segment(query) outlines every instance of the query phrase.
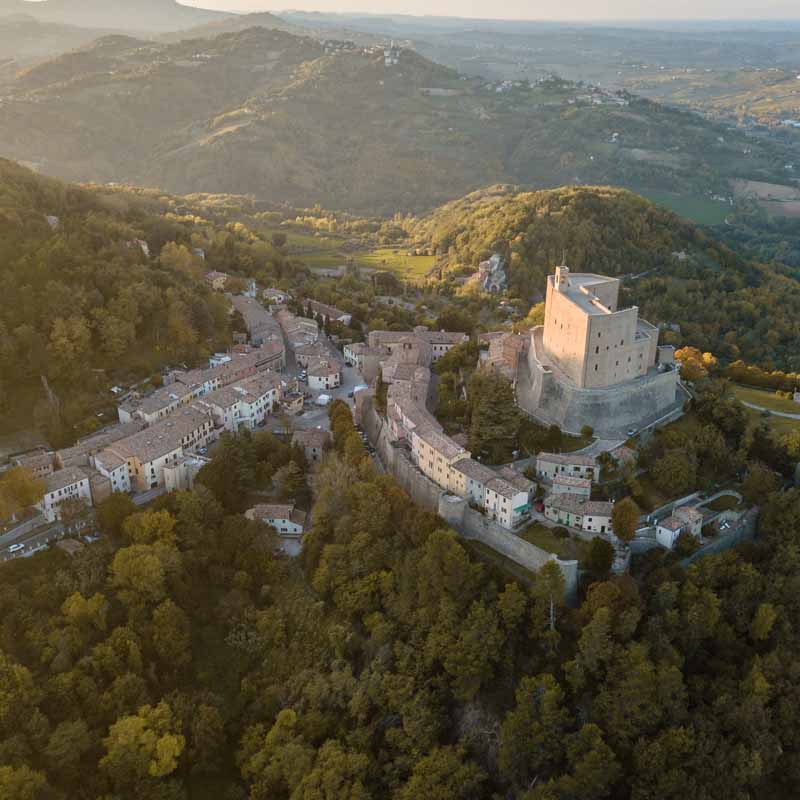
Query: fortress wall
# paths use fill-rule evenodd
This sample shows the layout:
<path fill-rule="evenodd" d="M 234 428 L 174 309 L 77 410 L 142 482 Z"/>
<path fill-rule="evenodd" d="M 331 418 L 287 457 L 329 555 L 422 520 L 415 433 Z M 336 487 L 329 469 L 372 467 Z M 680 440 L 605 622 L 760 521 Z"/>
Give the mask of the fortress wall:
<path fill-rule="evenodd" d="M 652 424 L 671 412 L 677 417 L 682 411 L 683 397 L 679 390 L 676 370 L 660 373 L 654 371 L 635 380 L 604 389 L 581 389 L 557 378 L 554 373 L 547 371 L 532 357 L 523 363 L 517 385 L 517 399 L 521 409 L 544 424 L 556 424 L 568 433 L 578 433 L 583 425 L 594 427 L 595 434 L 603 438 L 625 438 L 629 429 L 634 428 L 638 430 Z"/>
<path fill-rule="evenodd" d="M 578 561 L 562 561 L 554 555 L 522 539 L 468 506 L 467 500 L 447 494 L 436 484 L 420 472 L 413 463 L 409 454 L 401 447 L 397 447 L 390 441 L 388 427 L 374 409 L 371 397 L 362 397 L 358 410 L 358 420 L 375 448 L 384 467 L 397 481 L 415 503 L 438 514 L 458 533 L 465 538 L 478 541 L 534 573 L 548 562 L 555 561 L 561 570 L 565 580 L 565 597 L 571 602 L 576 598 L 578 584 Z"/>

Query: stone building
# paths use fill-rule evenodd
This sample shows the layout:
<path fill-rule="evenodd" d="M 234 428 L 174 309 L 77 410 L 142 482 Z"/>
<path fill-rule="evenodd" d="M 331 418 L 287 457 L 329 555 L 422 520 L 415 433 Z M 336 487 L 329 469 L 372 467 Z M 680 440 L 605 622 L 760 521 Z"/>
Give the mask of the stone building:
<path fill-rule="evenodd" d="M 649 426 L 669 421 L 680 415 L 686 395 L 679 383 L 672 347 L 658 347 L 658 329 L 638 317 L 637 307 L 619 309 L 620 280 L 589 273 L 573 273 L 562 265 L 548 280 L 544 325 L 532 329 L 525 359 L 521 358 L 517 384 L 517 398 L 521 408 L 544 424 L 554 424 L 571 433 L 578 433 L 585 424 L 591 426 L 597 435 L 606 438 L 623 437 Z"/>

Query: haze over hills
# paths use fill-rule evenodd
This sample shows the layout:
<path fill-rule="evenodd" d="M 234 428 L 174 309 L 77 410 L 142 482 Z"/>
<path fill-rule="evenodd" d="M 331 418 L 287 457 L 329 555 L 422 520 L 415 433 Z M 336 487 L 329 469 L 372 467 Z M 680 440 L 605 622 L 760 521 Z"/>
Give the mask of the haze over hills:
<path fill-rule="evenodd" d="M 40 2 L 29 2 L 25 0 L 0 0 L 0 17 L 12 14 L 26 14 L 40 21 L 93 28 L 124 29 L 139 31 L 168 31 L 221 19 L 229 16 L 224 12 L 214 11 L 182 5 L 174 0 L 138 0 L 134 3 L 123 0 L 44 0 Z"/>
<path fill-rule="evenodd" d="M 248 193 L 274 201 L 392 214 L 399 210 L 422 210 L 495 182 L 510 182 L 539 186 L 585 183 L 613 184 L 676 198 L 691 196 L 721 221 L 725 203 L 708 199 L 713 192 L 725 196 L 732 178 L 743 177 L 767 181 L 781 177 L 787 154 L 769 145 L 646 101 L 589 90 L 561 80 L 503 85 L 464 77 L 407 49 L 397 54 L 397 63 L 386 63 L 383 50 L 344 45 L 329 53 L 317 39 L 256 27 L 211 39 L 162 44 L 126 37 L 105 38 L 22 73 L 4 97 L 0 122 L 1 154 L 70 180 L 120 181 L 159 186 L 167 190 Z"/>

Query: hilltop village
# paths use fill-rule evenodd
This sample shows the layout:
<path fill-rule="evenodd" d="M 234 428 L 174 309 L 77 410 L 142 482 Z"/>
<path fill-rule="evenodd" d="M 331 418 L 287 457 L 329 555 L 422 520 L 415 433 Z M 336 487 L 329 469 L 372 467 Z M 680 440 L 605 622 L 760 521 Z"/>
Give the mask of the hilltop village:
<path fill-rule="evenodd" d="M 241 315 L 246 331 L 229 352 L 212 355 L 205 369 L 170 369 L 162 377 L 162 385 L 146 394 L 131 390 L 118 401 L 118 422 L 62 450 L 32 452 L 16 458 L 15 465 L 29 469 L 46 487 L 37 508 L 52 530 L 4 553 L 6 559 L 30 554 L 62 536 L 69 522 L 116 493 L 129 494 L 141 505 L 164 493 L 193 488 L 197 476 L 213 459 L 215 445 L 222 435 L 270 430 L 299 449 L 312 470 L 332 443 L 327 409 L 337 402 L 349 404 L 371 454 L 419 504 L 443 516 L 455 530 L 533 572 L 552 560 L 562 570 L 569 593 L 578 583 L 580 551 L 547 544 L 553 530 L 583 546 L 598 539 L 606 544 L 614 571 L 626 571 L 633 553 L 657 546 L 672 550 L 685 533 L 699 546 L 706 531 L 720 522 L 738 532 L 742 513 L 721 514 L 695 493 L 648 514 L 635 506 L 603 491 L 607 475 L 636 471 L 637 445 L 661 427 L 679 419 L 691 394 L 680 379 L 673 347 L 658 345 L 658 329 L 638 317 L 637 308 L 618 308 L 620 280 L 558 267 L 548 279 L 544 323 L 523 334 L 503 330 L 481 335 L 479 368 L 510 384 L 518 408 L 534 425 L 587 439 L 579 450 L 518 453 L 507 463 L 491 464 L 470 452 L 465 434 L 449 434 L 437 414 L 439 363 L 449 355 L 472 347 L 468 333 L 430 330 L 419 326 L 409 330 L 367 330 L 363 341 L 341 341 L 325 332 L 352 323 L 352 314 L 310 298 L 297 305 L 289 292 L 240 280 L 241 294 L 227 293 L 228 274 L 215 271 L 205 275 L 210 288 L 226 296 L 234 313 Z M 297 556 L 312 519 L 292 499 L 267 498 L 251 507 L 247 514 L 277 529 L 285 552 Z M 497 258 L 487 274 L 496 274 L 502 262 Z"/>

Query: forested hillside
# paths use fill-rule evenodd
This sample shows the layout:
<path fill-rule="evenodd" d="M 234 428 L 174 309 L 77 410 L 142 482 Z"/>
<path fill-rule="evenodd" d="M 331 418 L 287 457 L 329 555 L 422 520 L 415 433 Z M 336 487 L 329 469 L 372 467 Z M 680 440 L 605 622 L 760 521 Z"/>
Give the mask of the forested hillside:
<path fill-rule="evenodd" d="M 89 416 L 101 422 L 91 411 L 107 410 L 112 383 L 146 378 L 166 364 L 198 360 L 230 342 L 231 326 L 226 300 L 208 289 L 201 277 L 206 269 L 279 265 L 285 260 L 275 248 L 242 228 L 218 226 L 197 217 L 174 214 L 167 200 L 143 193 L 90 191 L 38 176 L 10 162 L 0 161 L 0 404 L 4 429 L 13 428 L 19 411 L 30 426 L 32 416 L 50 434 L 53 445 L 76 433 L 71 427 Z M 204 260 L 191 253 L 194 247 L 206 251 Z M 41 381 L 45 377 L 52 392 L 48 398 Z"/>
<path fill-rule="evenodd" d="M 781 182 L 790 156 L 780 146 L 723 129 L 696 116 L 632 97 L 586 95 L 586 88 L 560 79 L 503 86 L 478 78 L 468 78 L 405 49 L 387 64 L 383 49 L 347 45 L 328 50 L 316 39 L 267 28 L 253 28 L 212 37 L 159 44 L 126 37 L 109 37 L 22 73 L 4 92 L 0 129 L 1 154 L 71 180 L 115 181 L 157 186 L 169 191 L 250 193 L 261 199 L 367 213 L 421 211 L 500 180 L 542 187 L 578 183 L 606 183 L 660 193 L 676 204 L 687 198 L 718 219 L 726 206 L 709 198 L 711 192 L 727 193 L 732 178 Z"/>
<path fill-rule="evenodd" d="M 544 293 L 546 275 L 563 259 L 574 270 L 624 277 L 623 302 L 641 306 L 643 316 L 652 322 L 678 326 L 663 337 L 676 344 L 690 344 L 732 361 L 739 358 L 771 368 L 798 369 L 800 362 L 797 343 L 800 339 L 800 283 L 796 271 L 779 263 L 764 265 L 745 260 L 694 225 L 628 191 L 606 187 L 580 187 L 522 193 L 512 187 L 499 186 L 467 196 L 405 226 L 412 237 L 435 248 L 453 268 L 464 265 L 475 267 L 494 252 L 502 252 L 508 260 L 512 292 L 530 300 Z"/>
<path fill-rule="evenodd" d="M 685 573 L 667 556 L 641 581 L 596 575 L 579 610 L 563 606 L 559 570 L 547 568 L 531 587 L 502 577 L 476 561 L 440 519 L 413 506 L 388 476 L 376 474 L 344 406 L 332 409 L 336 448 L 315 479 L 317 498 L 302 567 L 278 555 L 272 529 L 238 515 L 243 493 L 264 480 L 274 448 L 267 433 L 227 440 L 208 486 L 168 496 L 143 514 L 118 495 L 97 511 L 106 539 L 70 559 L 58 551 L 0 566 L 0 796 L 9 800 L 404 800 L 611 800 L 793 800 L 798 780 L 798 562 L 796 540 L 800 498 L 796 490 L 764 499 L 760 544 L 703 560 Z M 716 435 L 730 437 L 742 417 L 715 403 L 700 412 Z"/>

